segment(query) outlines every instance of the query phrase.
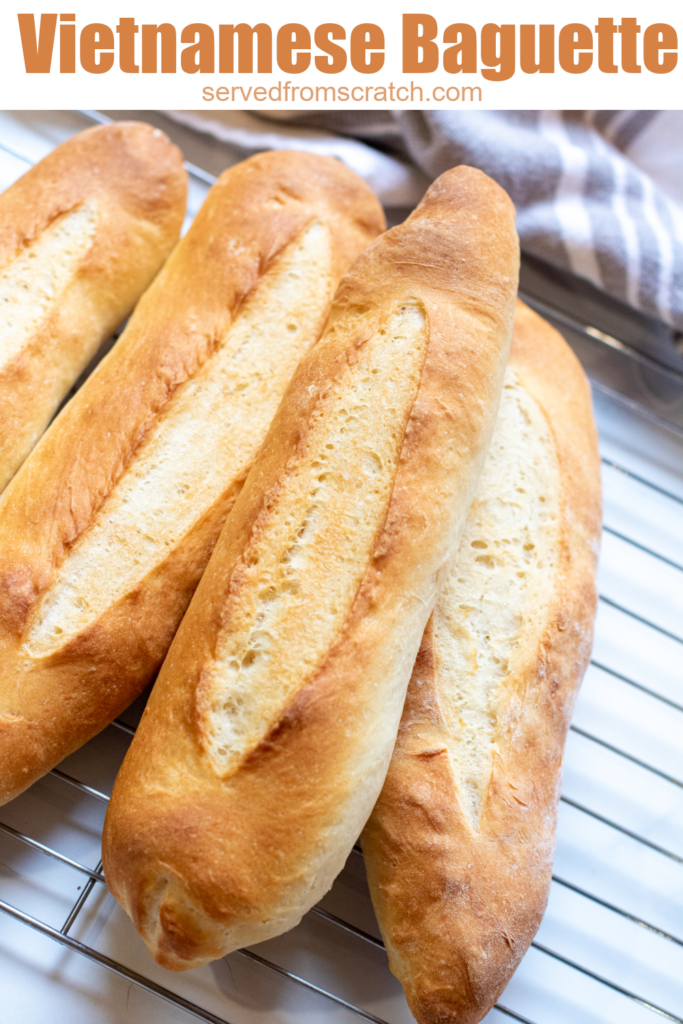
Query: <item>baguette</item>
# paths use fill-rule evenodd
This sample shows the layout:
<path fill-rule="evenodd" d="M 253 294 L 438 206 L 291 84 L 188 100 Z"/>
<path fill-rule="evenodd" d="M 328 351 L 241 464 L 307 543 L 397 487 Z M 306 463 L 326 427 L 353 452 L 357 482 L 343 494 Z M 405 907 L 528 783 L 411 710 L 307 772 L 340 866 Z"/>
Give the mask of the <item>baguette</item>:
<path fill-rule="evenodd" d="M 383 229 L 382 209 L 363 182 L 335 159 L 296 153 L 269 153 L 253 158 L 221 175 L 190 229 L 141 301 L 118 343 L 53 424 L 0 499 L 0 802 L 10 799 L 104 727 L 138 695 L 160 665 L 300 356 L 320 337 L 337 282 L 352 260 Z"/>
<path fill-rule="evenodd" d="M 88 129 L 59 146 L 0 196 L 0 493 L 5 487 L 42 434 L 63 398 L 101 345 L 129 313 L 159 269 L 179 237 L 185 209 L 187 184 L 180 151 L 160 132 L 142 123 L 121 123 Z"/>
<path fill-rule="evenodd" d="M 453 553 L 493 429 L 511 331 L 518 270 L 518 249 L 512 204 L 498 186 L 480 172 L 463 166 L 440 177 L 405 224 L 386 233 L 361 256 L 339 286 L 325 335 L 296 373 L 175 640 L 118 777 L 105 823 L 103 857 L 108 886 L 132 918 L 159 964 L 175 970 L 191 968 L 291 928 L 333 883 L 377 798 L 391 756 L 411 669 L 436 595 L 439 575 Z"/>
<path fill-rule="evenodd" d="M 409 687 L 397 743 L 382 793 L 363 833 L 362 842 L 371 893 L 392 970 L 403 985 L 410 1009 L 420 1024 L 475 1024 L 493 1007 L 529 945 L 542 919 L 550 885 L 563 747 L 579 683 L 589 660 L 596 603 L 595 574 L 600 528 L 599 460 L 588 385 L 579 363 L 560 335 L 529 309 L 519 304 L 498 424 L 457 555 L 426 630 Z"/>

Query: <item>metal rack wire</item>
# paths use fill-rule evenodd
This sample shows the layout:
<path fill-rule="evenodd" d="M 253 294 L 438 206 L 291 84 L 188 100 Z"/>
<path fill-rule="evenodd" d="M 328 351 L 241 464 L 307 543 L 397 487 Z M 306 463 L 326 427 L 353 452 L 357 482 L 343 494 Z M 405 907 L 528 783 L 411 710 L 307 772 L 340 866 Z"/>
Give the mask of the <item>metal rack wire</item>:
<path fill-rule="evenodd" d="M 73 937 L 71 933 L 95 888 L 104 885 L 101 860 L 91 867 L 3 822 L 0 830 L 6 837 L 54 860 L 84 878 L 84 886 L 70 908 L 60 929 L 0 898 L 0 910 L 8 916 L 181 1009 L 210 1024 L 234 1024 Z M 665 1007 L 544 942 L 533 942 L 533 950 L 620 996 L 654 1016 L 683 1024 L 681 1008 Z M 679 935 L 556 872 L 552 884 L 649 933 L 671 945 L 683 949 L 683 921 Z M 683 869 L 683 855 L 662 844 L 643 831 L 630 828 L 622 821 L 565 793 L 561 799 L 563 805 Z M 363 1020 L 384 1024 L 391 1022 L 261 955 L 245 948 L 231 956 L 239 956 Z M 571 727 L 573 735 L 627 764 L 632 765 L 666 784 L 683 790 L 683 780 L 619 744 L 575 722 Z M 616 685 L 645 696 L 674 716 L 683 714 L 683 693 L 679 701 L 596 657 L 590 664 Z M 605 454 L 602 461 L 605 469 L 677 509 L 683 508 L 683 496 L 647 476 Z M 683 643 L 680 633 L 639 610 L 618 602 L 612 594 L 600 593 L 601 606 L 667 639 L 679 648 Z M 608 522 L 604 531 L 617 542 L 676 573 L 683 573 L 681 562 Z M 382 949 L 381 940 L 320 906 L 310 911 L 329 925 L 352 936 L 357 941 Z M 59 768 L 50 773 L 60 786 L 76 788 L 85 799 L 106 804 L 109 796 Z M 531 1020 L 506 1004 L 505 998 L 495 1009 L 505 1017 L 526 1024 L 542 1024 L 540 1019 Z M 135 732 L 131 725 L 120 720 L 112 725 L 129 740 Z M 206 184 L 214 180 L 199 168 L 187 164 L 189 173 Z M 663 424 L 675 439 L 683 441 L 683 430 L 674 422 Z M 570 324 L 573 334 L 582 333 L 594 344 L 599 344 L 579 322 Z M 0 149 L 29 163 L 26 157 L 0 142 Z M 609 399 L 633 409 L 633 402 L 612 394 Z M 107 120 L 96 112 L 83 112 L 92 120 Z M 359 846 L 351 856 L 362 857 Z M 606 386 L 597 380 L 598 391 Z"/>

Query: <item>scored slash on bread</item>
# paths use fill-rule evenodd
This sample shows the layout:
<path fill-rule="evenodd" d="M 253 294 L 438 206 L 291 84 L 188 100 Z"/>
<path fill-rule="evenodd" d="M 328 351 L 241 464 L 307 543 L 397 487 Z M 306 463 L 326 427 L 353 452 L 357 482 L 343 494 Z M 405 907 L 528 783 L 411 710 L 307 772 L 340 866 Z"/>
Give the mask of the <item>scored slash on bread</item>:
<path fill-rule="evenodd" d="M 319 339 L 338 280 L 355 257 L 385 227 L 381 207 L 363 181 L 333 158 L 291 152 L 261 154 L 225 172 L 209 194 L 194 223 L 138 305 L 119 341 L 52 425 L 0 499 L 0 803 L 12 798 L 114 719 L 143 689 L 160 665 L 300 357 Z"/>
<path fill-rule="evenodd" d="M 372 898 L 393 971 L 403 985 L 410 1008 L 420 1024 L 476 1024 L 494 1005 L 529 945 L 542 919 L 550 886 L 564 742 L 578 687 L 589 660 L 596 603 L 595 574 L 601 523 L 599 461 L 588 383 L 578 361 L 559 334 L 520 302 L 496 430 L 456 556 L 426 630 L 409 687 L 397 742 L 383 790 L 361 838 Z"/>
<path fill-rule="evenodd" d="M 180 151 L 159 131 L 143 123 L 119 123 L 87 129 L 55 149 L 0 195 L 0 493 L 28 455 L 73 384 L 101 345 L 128 315 L 161 266 L 179 237 L 185 211 L 187 182 Z"/>
<path fill-rule="evenodd" d="M 386 233 L 359 258 L 339 286 L 325 334 L 298 369 L 227 523 L 165 662 L 115 786 L 104 827 L 103 858 L 107 884 L 137 925 L 157 961 L 172 970 L 192 967 L 291 928 L 333 882 L 366 819 L 381 788 L 396 735 L 407 684 L 441 577 L 454 552 L 493 430 L 512 326 L 519 266 L 513 207 L 501 189 L 480 172 L 463 166 L 440 177 L 405 224 Z"/>

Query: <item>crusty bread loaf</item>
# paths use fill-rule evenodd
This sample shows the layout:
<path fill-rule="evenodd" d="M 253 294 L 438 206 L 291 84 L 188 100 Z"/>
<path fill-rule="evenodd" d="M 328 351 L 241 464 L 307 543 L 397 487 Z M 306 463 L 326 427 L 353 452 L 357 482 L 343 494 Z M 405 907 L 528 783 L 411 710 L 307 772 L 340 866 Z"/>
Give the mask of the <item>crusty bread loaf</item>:
<path fill-rule="evenodd" d="M 410 1008 L 420 1024 L 471 1024 L 482 1019 L 498 998 L 538 929 L 549 891 L 563 747 L 577 689 L 589 659 L 595 606 L 595 573 L 600 527 L 599 460 L 588 385 L 580 365 L 558 333 L 519 303 L 498 423 L 457 554 L 428 625 L 410 684 L 396 747 L 382 793 L 363 833 L 362 842 L 372 897 L 393 972 L 402 982 Z"/>
<path fill-rule="evenodd" d="M 320 337 L 338 281 L 352 260 L 384 228 L 381 208 L 364 183 L 337 160 L 297 153 L 269 153 L 251 159 L 221 175 L 187 234 L 141 301 L 118 343 L 53 424 L 0 499 L 0 801 L 11 798 L 107 724 L 141 692 L 162 661 L 217 538 L 301 355 Z"/>
<path fill-rule="evenodd" d="M 180 151 L 159 131 L 144 124 L 122 123 L 88 129 L 59 146 L 0 196 L 0 493 L 45 429 L 64 396 L 100 346 L 130 312 L 159 269 L 179 237 L 185 210 L 187 183 Z"/>
<path fill-rule="evenodd" d="M 289 929 L 317 901 L 339 872 L 379 793 L 392 750 L 410 673 L 437 591 L 439 575 L 452 556 L 493 429 L 511 333 L 518 264 L 513 208 L 502 190 L 478 170 L 462 167 L 442 175 L 406 223 L 386 233 L 360 257 L 339 287 L 324 336 L 296 373 L 166 660 L 115 786 L 105 825 L 103 855 L 107 882 L 138 928 L 159 964 L 184 970 Z"/>

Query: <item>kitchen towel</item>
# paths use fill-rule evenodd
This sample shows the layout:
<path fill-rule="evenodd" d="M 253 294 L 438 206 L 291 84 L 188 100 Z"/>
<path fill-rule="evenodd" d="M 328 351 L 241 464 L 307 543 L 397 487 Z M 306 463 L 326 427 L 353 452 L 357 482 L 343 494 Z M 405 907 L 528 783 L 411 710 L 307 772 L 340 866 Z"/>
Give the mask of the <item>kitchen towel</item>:
<path fill-rule="evenodd" d="M 431 180 L 450 167 L 463 163 L 479 167 L 504 186 L 516 205 L 518 229 L 523 250 L 588 279 L 600 289 L 683 332 L 683 111 L 335 111 L 250 113 L 212 110 L 199 112 L 170 112 L 171 116 L 222 139 L 246 153 L 266 148 L 302 148 L 337 156 L 362 175 L 387 206 L 414 206 Z"/>

